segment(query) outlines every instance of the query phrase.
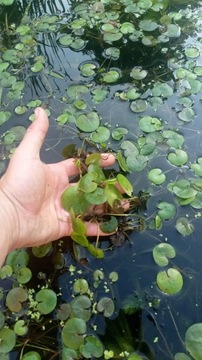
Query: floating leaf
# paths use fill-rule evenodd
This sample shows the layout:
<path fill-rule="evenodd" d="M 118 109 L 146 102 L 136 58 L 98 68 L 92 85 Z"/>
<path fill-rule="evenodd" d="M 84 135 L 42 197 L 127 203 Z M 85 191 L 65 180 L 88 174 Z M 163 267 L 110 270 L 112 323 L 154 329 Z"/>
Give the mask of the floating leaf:
<path fill-rule="evenodd" d="M 38 72 L 39 72 L 44 68 L 44 64 L 42 62 L 38 61 L 35 63 L 34 64 L 31 68 L 31 71 L 35 73 Z"/>
<path fill-rule="evenodd" d="M 186 217 L 181 217 L 176 221 L 176 225 L 175 226 L 177 231 L 184 236 L 187 236 L 192 234 L 194 230 L 194 227 L 189 221 Z"/>
<path fill-rule="evenodd" d="M 80 70 L 83 76 L 87 77 L 92 76 L 95 74 L 96 65 L 93 63 L 86 63 L 82 65 L 80 65 Z"/>
<path fill-rule="evenodd" d="M 65 34 L 67 35 L 62 35 L 58 40 L 61 45 L 65 47 L 68 47 L 73 41 L 73 39 L 71 35 L 69 34 Z"/>
<path fill-rule="evenodd" d="M 142 30 L 150 32 L 151 31 L 157 30 L 156 29 L 160 26 L 157 23 L 149 19 L 150 20 L 144 20 L 140 21 L 139 26 Z"/>
<path fill-rule="evenodd" d="M 153 258 L 157 265 L 162 266 L 167 266 L 169 262 L 169 260 L 167 259 L 174 258 L 176 254 L 175 250 L 172 245 L 171 245 L 167 243 L 160 243 L 153 248 Z"/>
<path fill-rule="evenodd" d="M 131 171 L 141 171 L 146 167 L 147 163 L 147 159 L 146 157 L 142 155 L 138 155 L 135 157 L 134 158 L 134 154 L 132 154 L 128 156 L 126 160 L 126 163 L 128 167 Z"/>
<path fill-rule="evenodd" d="M 110 133 L 109 129 L 103 126 L 99 126 L 96 130 L 96 131 L 92 133 L 90 137 L 92 141 L 99 143 L 103 143 L 107 141 L 109 139 L 110 135 Z"/>
<path fill-rule="evenodd" d="M 142 112 L 146 110 L 147 106 L 147 102 L 146 100 L 138 99 L 140 100 L 132 101 L 130 105 L 130 109 L 134 112 Z"/>
<path fill-rule="evenodd" d="M 117 81 L 119 79 L 120 75 L 118 71 L 114 70 L 111 70 L 109 71 L 105 74 L 103 76 L 103 81 L 107 83 L 113 83 Z"/>
<path fill-rule="evenodd" d="M 111 135 L 113 139 L 119 141 L 117 140 L 121 140 L 124 136 L 125 135 L 128 133 L 128 129 L 120 127 L 119 127 L 115 129 L 114 129 L 111 134 Z"/>
<path fill-rule="evenodd" d="M 184 137 L 180 134 L 175 131 L 171 130 L 165 130 L 167 131 L 163 131 L 163 137 L 168 140 L 167 141 L 168 145 L 169 145 L 174 148 L 180 148 L 184 142 Z"/>
<path fill-rule="evenodd" d="M 38 311 L 42 314 L 48 314 L 52 312 L 55 308 L 57 303 L 57 296 L 55 292 L 53 290 L 44 288 L 46 289 L 41 289 L 36 295 L 36 301 L 38 302 L 37 307 Z"/>
<path fill-rule="evenodd" d="M 136 66 L 135 66 L 130 73 L 130 76 L 135 79 L 137 80 L 141 80 L 145 78 L 146 77 L 148 72 L 147 71 L 142 69 L 142 67 Z M 134 92 L 136 90 L 134 89 L 130 89 Z"/>
<path fill-rule="evenodd" d="M 36 246 L 32 248 L 32 252 L 35 257 L 40 258 L 47 256 L 51 251 L 52 249 L 52 244 L 51 242 L 43 245 L 37 246 Z"/>
<path fill-rule="evenodd" d="M 22 307 L 22 303 L 26 301 L 28 296 L 27 291 L 24 289 L 20 287 L 16 287 L 16 288 L 11 289 L 8 293 L 6 297 L 6 304 L 10 311 L 17 313 L 21 311 Z"/>
<path fill-rule="evenodd" d="M 185 55 L 190 58 L 198 58 L 196 57 L 200 56 L 200 50 L 196 47 L 192 46 L 188 46 L 190 47 L 185 48 Z"/>
<path fill-rule="evenodd" d="M 191 358 L 185 354 L 183 353 L 176 353 L 174 357 L 174 360 L 191 360 Z"/>
<path fill-rule="evenodd" d="M 110 281 L 115 282 L 119 281 L 118 280 L 118 276 L 119 277 L 117 272 L 114 271 L 110 273 L 109 276 Z"/>
<path fill-rule="evenodd" d="M 105 57 L 110 58 L 114 60 L 118 60 L 120 56 L 120 49 L 115 47 L 111 47 L 107 48 L 104 52 Z"/>
<path fill-rule="evenodd" d="M 62 330 L 62 341 L 64 345 L 72 349 L 77 350 L 83 344 L 84 340 L 83 334 L 85 334 L 87 327 L 86 329 L 86 325 L 85 321 L 79 318 L 74 318 L 67 320 Z"/>
<path fill-rule="evenodd" d="M 197 159 L 197 163 L 193 163 L 191 164 L 191 168 L 194 172 L 196 175 L 201 176 L 202 176 L 202 157 L 200 157 Z"/>
<path fill-rule="evenodd" d="M 168 155 L 168 159 L 171 164 L 177 166 L 181 166 L 186 164 L 188 160 L 188 156 L 186 152 L 185 151 L 180 149 L 176 149 L 175 152 L 170 152 Z"/>
<path fill-rule="evenodd" d="M 158 210 L 158 215 L 164 220 L 168 220 L 175 216 L 176 212 L 175 204 L 174 206 L 173 204 L 166 202 L 160 202 L 157 207 L 158 207 L 159 211 Z"/>
<path fill-rule="evenodd" d="M 22 356 L 22 360 L 41 360 L 41 357 L 39 353 L 35 351 L 30 351 L 28 352 Z"/>
<path fill-rule="evenodd" d="M 25 284 L 30 281 L 31 277 L 32 279 L 32 274 L 31 270 L 27 267 L 21 267 L 16 273 L 16 277 L 18 282 L 21 284 Z"/>
<path fill-rule="evenodd" d="M 25 322 L 24 320 L 19 320 L 15 323 L 14 327 L 14 331 L 16 335 L 20 336 L 24 336 L 28 331 L 28 327 Z"/>
<path fill-rule="evenodd" d="M 202 349 L 202 323 L 196 323 L 189 327 L 186 333 L 185 338 L 185 345 L 186 349 L 193 358 L 195 360 L 199 360 L 201 359 Z"/>
<path fill-rule="evenodd" d="M 148 177 L 151 182 L 156 185 L 160 185 L 166 180 L 166 176 L 162 170 L 158 168 L 153 168 L 155 169 L 150 170 L 148 174 Z"/>
<path fill-rule="evenodd" d="M 173 94 L 173 90 L 170 85 L 169 85 L 166 83 L 157 82 L 154 86 L 152 90 L 152 95 L 156 97 L 160 96 L 164 97 L 168 97 L 172 95 Z"/>
<path fill-rule="evenodd" d="M 92 335 L 85 337 L 85 340 L 83 344 L 81 344 L 80 349 L 81 355 L 85 357 L 83 358 L 92 359 L 93 357 L 97 358 L 100 358 L 103 354 L 103 345 L 100 340 L 96 337 Z"/>
<path fill-rule="evenodd" d="M 95 103 L 99 103 L 105 100 L 108 94 L 108 91 L 105 89 L 97 88 L 99 89 L 93 89 L 91 92 L 92 96 L 93 95 L 92 99 L 93 97 L 93 100 Z"/>
<path fill-rule="evenodd" d="M 76 124 L 78 128 L 82 131 L 87 132 L 92 132 L 96 130 L 98 128 L 100 121 L 98 114 L 95 112 L 94 111 L 84 114 L 82 114 L 77 117 Z"/>
<path fill-rule="evenodd" d="M 159 287 L 162 292 L 170 295 L 174 295 L 178 293 L 182 288 L 183 284 L 183 278 L 181 274 L 178 270 L 173 268 L 170 268 L 166 271 L 160 271 L 157 275 L 157 279 L 156 279 L 158 287 Z"/>
<path fill-rule="evenodd" d="M 147 116 L 143 117 L 142 117 L 139 122 L 139 126 L 141 130 L 147 133 L 149 133 L 162 130 L 163 129 L 163 125 L 161 120 L 155 117 Z"/>
<path fill-rule="evenodd" d="M 74 283 L 73 288 L 75 293 L 77 293 L 84 294 L 88 292 L 89 286 L 87 281 L 85 280 L 87 279 L 77 279 Z"/>
<path fill-rule="evenodd" d="M 25 106 L 17 106 L 14 111 L 15 111 L 16 114 L 20 115 L 24 114 L 27 110 L 27 107 Z"/>
<path fill-rule="evenodd" d="M 0 353 L 4 354 L 8 353 L 14 348 L 16 341 L 16 337 L 14 331 L 8 328 L 4 328 L 0 330 Z"/>
<path fill-rule="evenodd" d="M 185 108 L 180 112 L 178 113 L 178 117 L 183 121 L 185 122 L 189 122 L 193 120 L 195 115 L 195 113 L 192 108 Z"/>
<path fill-rule="evenodd" d="M 99 312 L 103 312 L 103 313 L 105 317 L 109 317 L 112 316 L 115 310 L 115 308 L 114 303 L 112 299 L 107 297 L 102 297 L 104 298 L 100 299 L 97 305 L 97 309 Z"/>

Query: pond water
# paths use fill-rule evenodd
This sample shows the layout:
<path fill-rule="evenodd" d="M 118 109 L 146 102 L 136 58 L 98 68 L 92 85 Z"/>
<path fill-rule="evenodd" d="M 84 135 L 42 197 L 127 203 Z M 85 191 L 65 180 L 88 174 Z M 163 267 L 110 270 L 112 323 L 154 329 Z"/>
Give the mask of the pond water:
<path fill-rule="evenodd" d="M 119 154 L 120 163 L 115 165 L 115 170 L 123 172 L 131 182 L 136 196 L 141 192 L 148 195 L 146 208 L 128 217 L 135 228 L 141 222 L 143 229 L 129 231 L 122 246 L 110 246 L 109 238 L 103 239 L 100 245 L 105 251 L 104 259 L 95 259 L 84 249 L 77 247 L 79 262 L 73 260 L 71 239 L 62 239 L 38 255 L 30 250 L 25 253 L 19 253 L 6 262 L 12 269 L 10 276 L 7 268 L 0 272 L 2 295 L 0 324 L 2 329 L 9 328 L 15 331 L 13 346 L 9 349 L 0 344 L 0 359 L 59 359 L 66 360 L 88 358 L 141 360 L 146 359 L 202 360 L 202 290 L 201 286 L 202 220 L 202 127 L 201 123 L 202 77 L 202 3 L 194 1 L 149 0 L 141 1 L 120 0 L 82 1 L 36 1 L 2 1 L 0 5 L 1 28 L 0 43 L 1 58 L 0 64 L 1 98 L 0 122 L 1 128 L 1 154 L 0 171 L 4 172 L 11 155 L 31 121 L 34 107 L 41 105 L 47 109 L 50 122 L 49 131 L 41 152 L 42 160 L 49 163 L 61 161 L 63 149 L 69 144 L 83 145 L 83 139 L 87 139 L 87 151 L 112 151 Z M 57 293 L 58 304 L 48 313 L 40 312 L 37 304 L 33 305 L 31 298 L 44 286 Z M 74 336 L 80 338 L 78 329 L 70 331 L 65 326 L 70 310 L 71 316 L 86 322 L 85 341 L 80 347 L 64 339 Z M 29 295 L 19 312 L 12 312 L 6 299 L 9 290 L 12 286 L 25 289 Z M 26 283 L 21 283 L 17 274 L 20 266 L 29 267 L 33 277 Z M 111 308 L 111 300 L 115 307 L 106 317 L 95 308 L 103 296 L 109 302 L 99 305 L 105 309 Z M 74 290 L 74 283 L 79 279 L 87 282 L 87 290 L 82 290 L 80 295 Z M 13 327 L 19 319 L 25 322 L 18 327 L 28 326 L 28 331 L 22 334 Z M 88 123 L 93 124 L 98 115 L 100 124 L 91 132 Z M 81 125 L 78 118 L 85 114 L 85 125 Z M 190 335 L 187 331 L 193 325 L 199 326 Z M 109 277 L 115 272 L 119 275 L 115 282 Z M 95 344 L 95 336 L 101 341 Z M 4 338 L 0 329 L 0 338 Z M 96 278 L 95 269 L 99 271 Z"/>

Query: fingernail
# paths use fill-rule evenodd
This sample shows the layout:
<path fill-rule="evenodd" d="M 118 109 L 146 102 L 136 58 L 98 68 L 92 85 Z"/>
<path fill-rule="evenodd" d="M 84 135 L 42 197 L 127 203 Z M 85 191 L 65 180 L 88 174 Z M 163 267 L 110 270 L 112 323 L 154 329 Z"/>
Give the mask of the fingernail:
<path fill-rule="evenodd" d="M 35 114 L 35 118 L 37 118 L 39 116 L 40 112 L 40 108 L 36 108 L 34 112 Z"/>

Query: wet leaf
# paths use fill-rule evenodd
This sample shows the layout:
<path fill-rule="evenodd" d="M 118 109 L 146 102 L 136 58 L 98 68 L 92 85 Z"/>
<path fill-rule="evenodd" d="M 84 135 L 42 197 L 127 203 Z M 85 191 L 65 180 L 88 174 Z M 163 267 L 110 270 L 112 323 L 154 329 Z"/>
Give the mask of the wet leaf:
<path fill-rule="evenodd" d="M 22 356 L 22 360 L 41 360 L 41 357 L 39 353 L 35 351 L 28 351 L 27 353 Z"/>
<path fill-rule="evenodd" d="M 39 72 L 44 68 L 44 64 L 42 62 L 38 61 L 37 62 L 36 61 L 32 67 L 31 66 L 31 71 L 35 73 L 38 72 Z"/>
<path fill-rule="evenodd" d="M 113 139 L 119 141 L 117 140 L 121 140 L 124 136 L 124 135 L 128 134 L 128 129 L 120 127 L 118 127 L 112 131 L 111 135 Z"/>
<path fill-rule="evenodd" d="M 174 357 L 174 360 L 191 360 L 191 358 L 184 353 L 176 353 Z"/>
<path fill-rule="evenodd" d="M 114 303 L 112 299 L 107 297 L 104 297 L 98 301 L 97 308 L 98 311 L 103 313 L 105 317 L 109 317 L 112 316 L 115 310 L 115 308 Z"/>
<path fill-rule="evenodd" d="M 198 58 L 196 57 L 200 56 L 200 50 L 196 47 L 192 46 L 188 46 L 190 47 L 185 48 L 185 55 L 190 58 Z"/>
<path fill-rule="evenodd" d="M 151 31 L 153 31 L 157 29 L 159 25 L 155 22 L 149 19 L 150 20 L 144 20 L 140 21 L 139 26 L 142 30 L 150 32 Z"/>
<path fill-rule="evenodd" d="M 195 113 L 192 108 L 184 108 L 180 113 L 179 111 L 178 116 L 182 121 L 186 122 L 189 122 L 193 120 L 195 116 Z"/>
<path fill-rule="evenodd" d="M 30 281 L 31 277 L 32 279 L 32 274 L 31 270 L 27 267 L 21 267 L 16 273 L 16 277 L 18 282 L 21 284 L 25 284 Z"/>
<path fill-rule="evenodd" d="M 175 152 L 170 152 L 168 155 L 168 161 L 173 165 L 177 166 L 181 166 L 186 164 L 188 160 L 188 156 L 186 152 L 185 151 L 180 149 L 176 149 Z"/>
<path fill-rule="evenodd" d="M 118 60 L 118 59 L 120 56 L 120 49 L 115 47 L 110 47 L 106 49 L 105 49 L 104 53 L 105 57 L 110 58 L 114 60 Z"/>
<path fill-rule="evenodd" d="M 96 131 L 92 133 L 90 137 L 92 141 L 96 142 L 97 143 L 102 143 L 106 142 L 109 138 L 110 136 L 110 132 L 108 128 L 103 126 L 99 126 L 96 130 Z"/>
<path fill-rule="evenodd" d="M 147 116 L 140 118 L 139 125 L 140 129 L 144 132 L 149 133 L 162 130 L 163 129 L 163 125 L 161 120 L 155 117 Z"/>
<path fill-rule="evenodd" d="M 116 230 L 118 226 L 118 222 L 116 218 L 113 216 L 112 215 L 108 221 L 104 221 L 101 223 L 100 224 L 100 228 L 103 232 L 107 233 L 111 233 L 115 231 Z"/>
<path fill-rule="evenodd" d="M 141 80 L 145 78 L 146 77 L 148 72 L 147 71 L 142 69 L 142 67 L 136 66 L 135 66 L 130 73 L 130 76 L 135 79 L 137 80 Z M 135 90 L 136 89 L 132 90 L 135 91 Z"/>
<path fill-rule="evenodd" d="M 106 89 L 96 88 L 98 89 L 93 89 L 91 92 L 93 100 L 95 103 L 99 103 L 105 100 L 108 94 L 108 91 Z"/>
<path fill-rule="evenodd" d="M 157 82 L 154 86 L 152 90 L 152 95 L 156 97 L 160 96 L 164 97 L 168 97 L 172 95 L 173 94 L 173 90 L 171 86 L 169 84 Z"/>
<path fill-rule="evenodd" d="M 8 328 L 4 328 L 0 330 L 0 353 L 4 354 L 8 353 L 14 348 L 16 341 L 16 337 L 14 331 Z"/>
<path fill-rule="evenodd" d="M 83 334 L 85 334 L 87 328 L 86 325 L 85 321 L 79 318 L 73 318 L 68 320 L 67 321 L 62 330 L 62 341 L 64 345 L 74 350 L 77 350 L 83 344 L 84 340 Z"/>
<path fill-rule="evenodd" d="M 89 243 L 89 242 L 86 236 L 83 234 L 78 233 L 74 231 L 73 232 L 72 230 L 71 235 L 72 240 L 73 240 L 78 244 L 84 247 L 88 247 Z"/>
<path fill-rule="evenodd" d="M 132 101 L 130 105 L 130 109 L 134 112 L 144 112 L 146 110 L 147 106 L 147 102 L 148 101 L 144 100 L 138 99 L 140 100 Z"/>
<path fill-rule="evenodd" d="M 89 203 L 93 205 L 100 205 L 106 202 L 107 201 L 107 197 L 105 192 L 103 188 L 97 187 L 93 192 L 89 193 L 85 193 L 85 198 L 87 201 Z"/>
<path fill-rule="evenodd" d="M 119 79 L 120 75 L 118 71 L 114 70 L 111 70 L 109 71 L 105 74 L 103 76 L 103 81 L 107 83 L 113 83 L 117 81 Z"/>
<path fill-rule="evenodd" d="M 68 211 L 72 208 L 73 208 L 75 215 L 77 215 L 82 214 L 86 212 L 90 206 L 90 205 L 86 198 L 85 198 L 83 193 L 78 191 L 78 187 L 76 186 L 71 186 L 64 191 L 62 195 L 62 204 L 65 210 Z"/>
<path fill-rule="evenodd" d="M 188 329 L 185 335 L 185 345 L 186 349 L 191 356 L 192 356 L 194 360 L 199 360 L 201 359 L 202 349 L 202 323 L 196 323 L 191 326 Z"/>
<path fill-rule="evenodd" d="M 176 149 L 181 147 L 184 142 L 184 137 L 180 134 L 175 131 L 171 130 L 165 130 L 167 131 L 163 131 L 163 136 L 166 140 L 167 138 L 167 143 L 172 147 L 176 148 Z"/>
<path fill-rule="evenodd" d="M 170 268 L 165 271 L 160 271 L 157 275 L 157 279 L 156 279 L 158 287 L 159 287 L 162 292 L 166 294 L 173 295 L 177 294 L 182 288 L 183 284 L 183 278 L 181 274 L 178 270 L 173 268 Z"/>
<path fill-rule="evenodd" d="M 92 76 L 95 74 L 96 65 L 92 63 L 86 63 L 80 66 L 80 70 L 83 76 L 87 77 Z"/>
<path fill-rule="evenodd" d="M 98 114 L 95 112 L 94 111 L 84 114 L 82 114 L 77 117 L 76 124 L 78 128 L 82 131 L 87 132 L 92 132 L 96 130 L 98 128 L 100 121 Z"/>
<path fill-rule="evenodd" d="M 71 35 L 69 34 L 65 34 L 67 35 L 62 35 L 58 40 L 61 46 L 62 45 L 64 47 L 68 47 L 73 41 L 73 39 Z"/>
<path fill-rule="evenodd" d="M 83 278 L 79 279 L 78 279 L 74 282 L 73 287 L 74 292 L 77 293 L 84 294 L 88 292 L 89 286 L 87 281 L 85 280 L 87 279 L 81 279 Z"/>
<path fill-rule="evenodd" d="M 191 163 L 191 168 L 194 172 L 196 175 L 201 176 L 202 176 L 202 157 L 200 157 L 197 159 L 197 163 Z"/>
<path fill-rule="evenodd" d="M 123 175 L 122 174 L 118 174 L 117 176 L 117 180 L 119 184 L 124 191 L 128 196 L 131 196 L 133 192 L 133 187 L 129 180 Z"/>
<path fill-rule="evenodd" d="M 20 336 L 24 336 L 28 331 L 28 327 L 25 322 L 25 320 L 20 320 L 16 321 L 16 322 L 14 326 L 14 331 L 16 335 Z"/>
<path fill-rule="evenodd" d="M 175 250 L 172 245 L 171 245 L 167 243 L 160 243 L 153 248 L 153 258 L 157 265 L 162 266 L 167 266 L 170 258 L 174 258 L 176 254 Z"/>
<path fill-rule="evenodd" d="M 194 230 L 194 226 L 189 221 L 186 217 L 181 217 L 176 221 L 176 225 L 175 226 L 177 231 L 184 236 L 188 236 L 192 234 Z"/>
<path fill-rule="evenodd" d="M 150 170 L 148 174 L 148 177 L 151 182 L 156 185 L 161 185 L 164 181 L 165 183 L 166 177 L 166 176 L 162 170 L 158 168 L 153 168 L 155 169 Z"/>
<path fill-rule="evenodd" d="M 90 335 L 86 337 L 84 342 L 80 347 L 80 351 L 82 355 L 84 358 L 91 359 L 94 357 L 96 358 L 100 358 L 103 354 L 103 345 L 100 340 L 96 337 L 92 335 Z"/>
<path fill-rule="evenodd" d="M 158 210 L 158 215 L 164 220 L 168 220 L 175 216 L 176 212 L 176 208 L 175 205 L 172 204 L 167 202 L 160 202 L 157 207 L 158 207 L 159 211 Z"/>
<path fill-rule="evenodd" d="M 53 290 L 44 288 L 46 289 L 41 289 L 36 295 L 36 301 L 38 302 L 37 307 L 38 311 L 42 314 L 48 314 L 52 312 L 55 308 L 57 303 L 57 296 L 55 292 Z"/>
<path fill-rule="evenodd" d="M 141 171 L 146 167 L 147 163 L 147 159 L 146 157 L 142 155 L 138 155 L 135 157 L 134 158 L 134 154 L 130 153 L 132 154 L 128 156 L 126 160 L 126 163 L 130 171 Z"/>
<path fill-rule="evenodd" d="M 51 242 L 43 245 L 42 245 L 34 247 L 32 247 L 32 252 L 35 257 L 40 258 L 47 256 L 51 252 L 52 248 L 52 244 Z"/>
<path fill-rule="evenodd" d="M 22 307 L 22 303 L 26 301 L 28 296 L 27 291 L 24 289 L 20 287 L 16 287 L 16 288 L 11 289 L 8 293 L 6 297 L 6 304 L 10 311 L 17 313 L 21 311 Z"/>

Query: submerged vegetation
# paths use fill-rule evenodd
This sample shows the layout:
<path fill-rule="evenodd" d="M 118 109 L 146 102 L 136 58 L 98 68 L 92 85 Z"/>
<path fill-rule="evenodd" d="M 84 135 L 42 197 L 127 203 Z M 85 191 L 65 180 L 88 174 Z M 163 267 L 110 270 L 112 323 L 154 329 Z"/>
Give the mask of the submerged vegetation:
<path fill-rule="evenodd" d="M 63 206 L 69 211 L 73 225 L 72 244 L 66 239 L 37 248 L 15 251 L 10 254 L 1 270 L 0 359 L 38 360 L 43 359 L 114 359 L 137 360 L 149 359 L 202 360 L 202 343 L 201 292 L 198 288 L 194 299 L 192 288 L 194 275 L 201 272 L 201 265 L 190 251 L 200 230 L 202 202 L 201 109 L 202 71 L 202 5 L 201 1 L 171 0 L 104 0 L 43 2 L 36 0 L 0 0 L 0 103 L 1 149 L 0 174 L 4 172 L 10 157 L 21 140 L 30 121 L 34 121 L 33 109 L 38 106 L 44 106 L 50 119 L 51 129 L 41 156 L 51 162 L 53 158 L 75 156 L 80 175 L 78 185 L 68 188 L 62 195 Z M 85 220 L 97 221 L 106 233 L 116 232 L 103 240 L 86 238 Z M 101 152 L 113 152 L 117 160 L 116 167 L 108 172 L 102 170 L 99 165 Z M 123 199 L 129 202 L 129 208 L 123 209 Z M 199 241 L 195 241 L 197 252 L 201 251 Z M 124 195 L 117 190 L 116 183 L 122 187 Z"/>

